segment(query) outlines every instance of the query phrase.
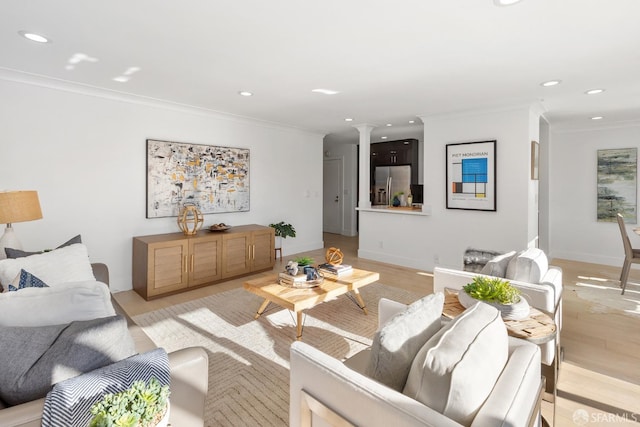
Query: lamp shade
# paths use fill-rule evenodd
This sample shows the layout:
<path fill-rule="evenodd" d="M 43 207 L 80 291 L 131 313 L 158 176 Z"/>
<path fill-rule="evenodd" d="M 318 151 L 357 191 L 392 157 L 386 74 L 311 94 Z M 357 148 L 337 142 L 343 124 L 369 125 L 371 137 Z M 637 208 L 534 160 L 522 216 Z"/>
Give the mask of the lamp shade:
<path fill-rule="evenodd" d="M 9 224 L 18 222 L 22 222 L 34 220 L 43 218 L 37 192 L 38 191 L 10 191 L 6 192 L 0 192 L 0 224 Z"/>

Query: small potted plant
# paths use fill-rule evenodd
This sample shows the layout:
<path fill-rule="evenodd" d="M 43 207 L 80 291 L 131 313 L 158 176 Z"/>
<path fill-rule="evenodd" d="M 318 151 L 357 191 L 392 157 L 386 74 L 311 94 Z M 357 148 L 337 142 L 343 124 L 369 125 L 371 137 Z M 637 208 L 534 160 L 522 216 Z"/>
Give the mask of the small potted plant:
<path fill-rule="evenodd" d="M 501 311 L 503 319 L 510 319 L 517 320 L 528 316 L 530 310 L 528 302 L 522 297 L 520 291 L 507 281 L 497 277 L 479 276 L 475 276 L 472 282 L 464 286 L 462 290 L 458 295 L 459 302 L 466 308 L 474 304 L 478 301 L 482 301 L 497 308 Z"/>
<path fill-rule="evenodd" d="M 141 381 L 134 382 L 130 388 L 121 392 L 113 394 L 106 394 L 102 400 L 94 404 L 90 410 L 93 416 L 88 427 L 160 427 L 168 425 L 169 411 L 169 386 L 164 386 L 155 378 L 151 378 L 148 383 Z"/>
<path fill-rule="evenodd" d="M 281 222 L 269 224 L 270 227 L 274 228 L 276 240 L 275 245 L 276 248 L 282 248 L 282 239 L 289 237 L 296 237 L 296 233 L 295 229 L 291 224 L 280 221 Z"/>
<path fill-rule="evenodd" d="M 315 261 L 314 260 L 313 258 L 304 256 L 296 257 L 293 261 L 297 263 L 299 268 L 304 268 L 304 267 L 313 265 Z"/>

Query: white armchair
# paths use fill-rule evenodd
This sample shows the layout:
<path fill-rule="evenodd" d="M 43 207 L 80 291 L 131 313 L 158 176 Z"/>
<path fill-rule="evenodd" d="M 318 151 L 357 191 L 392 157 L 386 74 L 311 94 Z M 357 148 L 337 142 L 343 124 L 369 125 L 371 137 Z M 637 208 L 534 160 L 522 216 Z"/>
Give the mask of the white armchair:
<path fill-rule="evenodd" d="M 553 396 L 547 400 L 555 402 L 557 391 L 556 387 L 560 363 L 560 339 L 562 327 L 562 296 L 563 288 L 561 267 L 549 266 L 545 253 L 535 247 L 509 257 L 510 254 L 505 254 L 492 265 L 488 265 L 483 271 L 489 272 L 491 276 L 505 277 L 514 286 L 520 290 L 531 306 L 547 313 L 553 318 L 557 329 L 556 337 L 551 341 L 539 345 L 541 350 L 541 361 L 544 366 L 542 371 L 546 379 L 546 391 Z M 460 290 L 467 284 L 471 282 L 478 273 L 467 272 L 458 270 L 436 267 L 434 271 L 434 292 L 442 292 L 446 289 Z"/>
<path fill-rule="evenodd" d="M 553 318 L 557 328 L 557 337 L 552 341 L 540 345 L 542 356 L 542 364 L 553 366 L 562 327 L 562 295 L 563 289 L 561 268 L 548 265 L 546 258 L 541 250 L 533 248 L 515 256 L 510 263 L 513 267 L 508 275 L 516 279 L 506 278 L 512 285 L 520 290 L 531 306 L 550 314 Z M 474 277 L 481 274 L 459 270 L 436 267 L 434 271 L 434 292 L 443 292 L 447 289 L 459 290 L 472 281 Z M 532 277 L 534 281 L 521 280 Z"/>
<path fill-rule="evenodd" d="M 416 426 L 451 427 L 462 425 L 484 427 L 509 425 L 513 427 L 540 426 L 540 404 L 542 384 L 540 368 L 540 353 L 538 347 L 525 341 L 505 336 L 508 348 L 507 360 L 496 381 L 490 386 L 490 393 L 471 421 L 463 424 L 400 392 L 375 380 L 364 374 L 371 354 L 371 349 L 364 350 L 343 363 L 301 341 L 292 343 L 290 354 L 290 426 L 342 425 L 385 426 L 393 425 Z M 381 326 L 396 314 L 407 309 L 406 305 L 383 299 L 379 302 L 379 322 Z M 468 375 L 464 375 L 465 388 L 475 380 Z M 437 323 L 441 322 L 438 313 Z"/>

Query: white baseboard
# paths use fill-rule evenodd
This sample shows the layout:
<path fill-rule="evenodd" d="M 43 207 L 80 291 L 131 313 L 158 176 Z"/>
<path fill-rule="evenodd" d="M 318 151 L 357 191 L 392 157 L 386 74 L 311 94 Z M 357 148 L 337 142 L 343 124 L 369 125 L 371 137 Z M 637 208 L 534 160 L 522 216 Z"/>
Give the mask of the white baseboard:
<path fill-rule="evenodd" d="M 433 271 L 433 264 L 429 265 L 428 261 L 423 259 L 415 259 L 404 257 L 396 256 L 386 253 L 358 249 L 358 257 L 375 261 L 407 267 L 417 269 L 428 271 Z"/>

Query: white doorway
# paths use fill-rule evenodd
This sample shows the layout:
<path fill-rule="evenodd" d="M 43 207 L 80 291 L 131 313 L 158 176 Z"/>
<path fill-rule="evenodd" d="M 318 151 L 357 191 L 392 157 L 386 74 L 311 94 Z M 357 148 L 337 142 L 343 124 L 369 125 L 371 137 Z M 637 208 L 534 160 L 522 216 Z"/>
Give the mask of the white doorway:
<path fill-rule="evenodd" d="M 336 159 L 325 159 L 323 165 L 323 231 L 330 233 L 341 234 L 343 227 L 343 197 L 342 193 L 343 183 L 343 160 L 338 158 Z"/>

